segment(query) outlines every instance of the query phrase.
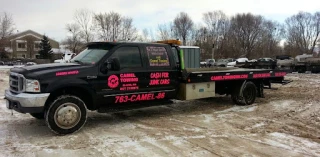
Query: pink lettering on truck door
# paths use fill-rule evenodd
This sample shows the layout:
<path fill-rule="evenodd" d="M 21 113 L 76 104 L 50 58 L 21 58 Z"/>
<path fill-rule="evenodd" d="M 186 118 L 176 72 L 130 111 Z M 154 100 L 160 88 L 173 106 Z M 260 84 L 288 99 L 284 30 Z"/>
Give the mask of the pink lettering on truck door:
<path fill-rule="evenodd" d="M 124 91 L 134 90 L 138 90 L 139 88 L 138 84 L 139 80 L 139 78 L 133 73 L 124 73 L 119 75 L 120 77 L 116 76 L 118 75 L 113 75 L 109 76 L 108 81 L 108 86 L 113 89 L 118 88 L 119 86 L 119 90 Z"/>
<path fill-rule="evenodd" d="M 165 97 L 165 92 L 161 92 L 159 93 L 149 93 L 137 94 L 125 95 L 115 96 L 115 103 L 119 103 L 134 102 L 144 101 L 157 100 L 164 99 Z"/>
<path fill-rule="evenodd" d="M 170 83 L 169 72 L 154 72 L 156 73 L 151 73 L 150 76 L 150 80 L 149 85 L 169 85 Z"/>

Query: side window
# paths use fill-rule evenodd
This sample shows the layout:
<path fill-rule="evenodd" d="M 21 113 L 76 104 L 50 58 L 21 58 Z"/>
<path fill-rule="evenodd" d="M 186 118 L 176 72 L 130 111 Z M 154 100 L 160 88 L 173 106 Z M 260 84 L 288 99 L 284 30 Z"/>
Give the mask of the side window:
<path fill-rule="evenodd" d="M 146 50 L 148 56 L 149 64 L 151 67 L 166 66 L 170 66 L 169 58 L 166 50 L 165 47 L 153 46 L 148 46 L 147 45 Z"/>
<path fill-rule="evenodd" d="M 142 67 L 141 57 L 140 52 L 138 47 L 121 47 L 115 51 L 111 56 L 110 58 L 117 58 L 119 59 L 121 68 L 135 68 Z"/>

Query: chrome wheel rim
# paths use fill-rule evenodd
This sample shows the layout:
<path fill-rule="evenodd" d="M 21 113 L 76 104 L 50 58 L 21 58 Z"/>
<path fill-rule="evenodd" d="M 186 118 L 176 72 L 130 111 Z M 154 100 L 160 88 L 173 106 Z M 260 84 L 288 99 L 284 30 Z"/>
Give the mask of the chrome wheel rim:
<path fill-rule="evenodd" d="M 81 111 L 79 107 L 76 104 L 72 103 L 67 103 L 60 105 L 57 109 L 54 115 L 54 120 L 58 127 L 62 128 L 63 129 L 68 129 L 72 128 L 78 124 L 81 118 Z"/>

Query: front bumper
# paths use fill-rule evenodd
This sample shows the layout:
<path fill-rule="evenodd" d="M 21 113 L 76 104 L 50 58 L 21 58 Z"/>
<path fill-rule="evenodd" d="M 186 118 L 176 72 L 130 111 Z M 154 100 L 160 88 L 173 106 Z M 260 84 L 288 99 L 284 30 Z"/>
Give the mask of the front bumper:
<path fill-rule="evenodd" d="M 25 93 L 14 94 L 10 91 L 9 90 L 5 90 L 5 98 L 7 101 L 7 107 L 8 109 L 12 109 L 18 112 L 23 113 L 39 113 L 44 111 L 44 108 L 46 101 L 48 98 L 50 94 L 50 93 L 33 94 Z"/>

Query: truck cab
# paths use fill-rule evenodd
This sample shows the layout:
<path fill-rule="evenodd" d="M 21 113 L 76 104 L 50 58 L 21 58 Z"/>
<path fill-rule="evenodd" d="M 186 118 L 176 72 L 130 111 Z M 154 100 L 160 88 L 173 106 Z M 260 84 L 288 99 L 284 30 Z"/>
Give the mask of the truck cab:
<path fill-rule="evenodd" d="M 7 100 L 7 108 L 22 113 L 29 113 L 33 116 L 40 119 L 45 118 L 49 126 L 55 133 L 62 134 L 70 133 L 79 129 L 83 125 L 70 125 L 73 124 L 81 124 L 86 118 L 86 110 L 97 110 L 101 108 L 111 108 L 148 101 L 170 99 L 176 96 L 179 74 L 178 65 L 172 53 L 172 48 L 169 44 L 153 43 L 136 43 L 114 42 L 96 42 L 88 44 L 86 49 L 72 59 L 67 63 L 42 64 L 28 67 L 14 68 L 10 71 L 10 88 L 4 92 Z"/>

